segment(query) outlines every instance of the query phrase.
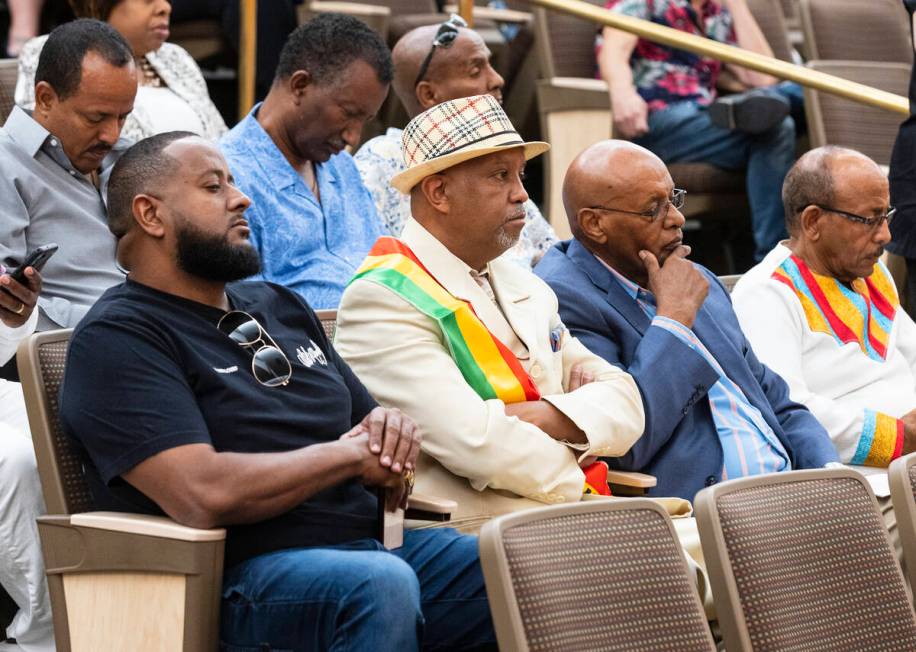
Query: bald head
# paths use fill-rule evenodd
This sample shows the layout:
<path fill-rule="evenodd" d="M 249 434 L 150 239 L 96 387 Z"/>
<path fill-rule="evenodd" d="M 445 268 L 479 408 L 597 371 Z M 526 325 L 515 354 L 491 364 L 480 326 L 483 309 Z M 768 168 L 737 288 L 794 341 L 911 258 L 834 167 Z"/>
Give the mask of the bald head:
<path fill-rule="evenodd" d="M 491 54 L 483 40 L 474 30 L 460 27 L 458 36 L 449 47 L 437 47 L 420 84 L 415 85 L 415 81 L 436 37 L 440 24 L 418 27 L 404 35 L 397 43 L 391 53 L 395 71 L 393 85 L 395 92 L 411 118 L 428 108 L 444 101 L 481 94 L 491 94 L 501 101 L 503 80 L 491 67 L 489 61 Z"/>
<path fill-rule="evenodd" d="M 664 164 L 655 154 L 640 146 L 624 140 L 605 140 L 591 146 L 579 154 L 567 170 L 563 186 L 563 202 L 572 233 L 577 239 L 581 239 L 582 233 L 578 217 L 581 209 L 596 206 L 613 206 L 627 195 L 632 195 L 647 176 L 647 172 L 657 174 L 661 170 L 668 174 Z"/>
<path fill-rule="evenodd" d="M 847 186 L 847 178 L 854 183 L 856 178 L 869 177 L 884 178 L 884 174 L 875 162 L 863 154 L 851 149 L 829 145 L 811 150 L 798 159 L 788 173 L 783 184 L 782 195 L 787 229 L 791 235 L 797 235 L 799 228 L 799 217 L 806 207 L 812 205 L 833 206 L 837 200 L 837 187 Z M 854 188 L 851 193 L 856 194 Z"/>

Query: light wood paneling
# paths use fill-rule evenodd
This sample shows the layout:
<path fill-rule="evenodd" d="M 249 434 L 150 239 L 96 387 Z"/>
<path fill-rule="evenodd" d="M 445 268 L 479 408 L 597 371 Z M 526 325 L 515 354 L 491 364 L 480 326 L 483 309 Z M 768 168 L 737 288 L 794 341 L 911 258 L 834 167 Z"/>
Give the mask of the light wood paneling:
<path fill-rule="evenodd" d="M 183 575 L 153 573 L 106 572 L 65 575 L 63 580 L 66 599 L 72 652 L 148 652 L 179 651 L 183 649 L 185 602 L 185 579 Z"/>

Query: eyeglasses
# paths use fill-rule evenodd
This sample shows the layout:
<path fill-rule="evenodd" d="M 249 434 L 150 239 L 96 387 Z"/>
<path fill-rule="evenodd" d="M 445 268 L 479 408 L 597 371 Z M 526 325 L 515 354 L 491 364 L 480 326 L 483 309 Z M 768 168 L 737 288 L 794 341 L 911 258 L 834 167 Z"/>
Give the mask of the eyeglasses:
<path fill-rule="evenodd" d="M 871 217 L 867 217 L 843 211 L 818 204 L 812 204 L 824 211 L 834 213 L 848 220 L 862 224 L 871 229 L 877 229 L 885 221 L 890 225 L 896 212 L 896 208 L 890 207 L 887 212 L 881 215 Z M 803 211 L 797 211 L 798 214 Z"/>
<path fill-rule="evenodd" d="M 429 52 L 422 63 L 414 84 L 415 87 L 423 80 L 430 64 L 432 58 L 437 48 L 449 48 L 457 38 L 459 34 L 459 28 L 467 27 L 467 22 L 462 18 L 456 14 L 452 14 L 449 19 L 441 24 L 438 29 L 434 38 Z"/>
<path fill-rule="evenodd" d="M 217 323 L 217 328 L 242 347 L 253 351 L 252 372 L 258 382 L 268 387 L 274 387 L 286 385 L 291 377 L 292 369 L 289 360 L 255 318 L 243 311 L 229 311 Z"/>
<path fill-rule="evenodd" d="M 591 206 L 590 209 L 611 212 L 617 212 L 639 216 L 652 222 L 666 219 L 671 206 L 679 210 L 684 206 L 686 198 L 686 190 L 675 188 L 669 198 L 652 211 L 638 212 L 620 209 L 601 206 Z"/>

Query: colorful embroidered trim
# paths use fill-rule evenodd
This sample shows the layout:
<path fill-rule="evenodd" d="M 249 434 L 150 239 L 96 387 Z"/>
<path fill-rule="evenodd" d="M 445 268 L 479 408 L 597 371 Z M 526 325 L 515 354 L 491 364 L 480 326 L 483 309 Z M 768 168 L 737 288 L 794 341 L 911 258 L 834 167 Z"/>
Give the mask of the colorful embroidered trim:
<path fill-rule="evenodd" d="M 850 463 L 854 465 L 862 465 L 878 467 L 887 467 L 892 460 L 900 456 L 903 447 L 904 435 L 904 425 L 902 421 L 888 415 L 870 410 L 865 410 L 862 432 L 856 451 Z"/>
<path fill-rule="evenodd" d="M 437 321 L 448 345 L 450 353 L 466 381 L 483 400 L 498 399 L 508 403 L 540 400 L 540 395 L 533 381 L 524 370 L 513 353 L 490 332 L 474 312 L 470 304 L 451 295 L 438 283 L 407 246 L 395 238 L 380 237 L 352 279 L 365 278 L 392 290 L 424 314 Z"/>
<path fill-rule="evenodd" d="M 876 264 L 872 273 L 867 279 L 856 279 L 850 289 L 835 279 L 813 273 L 802 260 L 793 255 L 789 257 L 772 273 L 771 278 L 788 286 L 798 297 L 811 330 L 833 336 L 840 344 L 857 343 L 862 351 L 871 359 L 882 362 L 886 359 L 889 336 L 899 304 L 896 291 L 889 277 L 880 264 Z"/>

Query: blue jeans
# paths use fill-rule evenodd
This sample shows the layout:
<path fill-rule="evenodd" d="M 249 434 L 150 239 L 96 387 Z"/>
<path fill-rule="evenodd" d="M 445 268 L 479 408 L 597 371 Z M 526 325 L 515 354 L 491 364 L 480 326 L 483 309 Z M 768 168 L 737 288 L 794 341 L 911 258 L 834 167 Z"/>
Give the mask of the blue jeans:
<path fill-rule="evenodd" d="M 793 113 L 770 131 L 759 135 L 750 135 L 717 127 L 710 122 L 706 108 L 691 102 L 674 103 L 665 109 L 650 113 L 648 121 L 649 133 L 633 141 L 652 151 L 668 164 L 682 162 L 703 162 L 728 170 L 747 170 L 747 191 L 752 214 L 752 225 L 755 244 L 755 258 L 758 262 L 781 240 L 787 236 L 781 194 L 783 181 L 795 158 L 796 118 L 802 119 L 803 100 L 800 87 L 796 84 L 784 82 L 769 88 L 768 92 L 781 95 L 789 100 Z"/>
<path fill-rule="evenodd" d="M 479 562 L 477 539 L 446 528 L 404 531 L 404 546 L 389 553 L 376 540 L 362 540 L 332 547 L 288 549 L 258 556 L 227 569 L 224 576 L 221 615 L 221 649 L 227 652 L 334 650 L 409 652 L 415 650 L 496 650 L 495 637 Z"/>

